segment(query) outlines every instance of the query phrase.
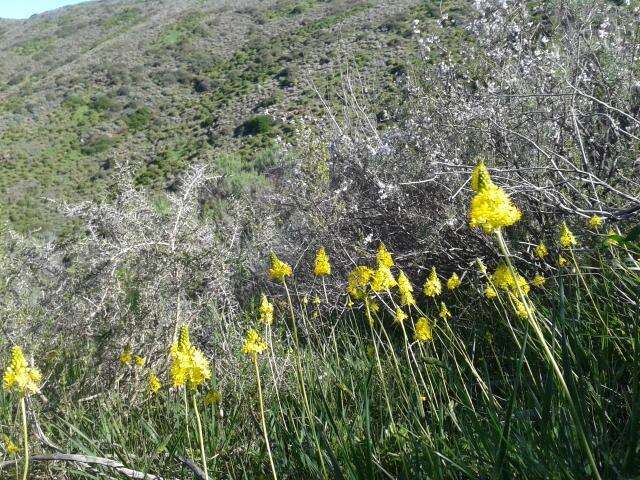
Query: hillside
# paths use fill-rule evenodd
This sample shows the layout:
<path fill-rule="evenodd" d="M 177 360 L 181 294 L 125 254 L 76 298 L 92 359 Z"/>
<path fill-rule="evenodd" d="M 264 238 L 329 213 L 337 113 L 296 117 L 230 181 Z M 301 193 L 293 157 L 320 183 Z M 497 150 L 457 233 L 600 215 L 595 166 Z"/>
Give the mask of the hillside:
<path fill-rule="evenodd" d="M 0 21 L 0 218 L 0 478 L 76 480 L 89 478 L 329 480 L 433 479 L 640 479 L 640 397 L 638 309 L 640 294 L 640 0 L 442 0 L 300 1 L 104 0 L 62 9 L 21 21 Z"/>
<path fill-rule="evenodd" d="M 387 1 L 246 1 L 242 2 L 189 0 L 107 0 L 68 7 L 19 21 L 3 21 L 0 27 L 0 192 L 11 226 L 21 231 L 59 232 L 61 222 L 48 199 L 74 201 L 99 198 L 107 191 L 113 166 L 124 159 L 135 165 L 138 184 L 162 190 L 190 163 L 203 162 L 215 165 L 227 176 L 221 196 L 262 185 L 277 138 L 282 144 L 293 140 L 294 123 L 303 120 L 311 123 L 325 115 L 323 101 L 336 102 L 345 70 L 377 91 L 379 112 L 384 110 L 394 90 L 396 77 L 412 59 L 411 21 L 436 17 L 432 3 L 415 0 Z M 446 9 L 457 16 L 456 4 L 448 2 Z"/>

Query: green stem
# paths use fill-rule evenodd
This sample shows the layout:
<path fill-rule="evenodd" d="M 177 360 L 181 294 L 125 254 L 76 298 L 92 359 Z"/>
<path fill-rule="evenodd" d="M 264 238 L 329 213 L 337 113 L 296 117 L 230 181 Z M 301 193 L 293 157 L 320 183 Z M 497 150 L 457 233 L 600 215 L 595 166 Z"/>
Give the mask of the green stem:
<path fill-rule="evenodd" d="M 24 452 L 24 463 L 23 480 L 27 480 L 28 476 L 29 464 L 29 456 L 28 433 L 25 399 L 23 395 L 20 400 L 20 404 L 22 419 L 23 438 Z"/>
<path fill-rule="evenodd" d="M 192 447 L 190 436 L 189 425 L 189 407 L 187 398 L 186 385 L 183 390 L 183 397 L 185 413 L 185 424 L 188 441 L 189 451 L 190 449 L 191 451 Z"/>
<path fill-rule="evenodd" d="M 326 303 L 328 304 L 329 302 L 328 297 L 325 280 L 324 276 L 322 276 L 322 283 L 325 299 Z"/>
<path fill-rule="evenodd" d="M 209 480 L 208 473 L 207 464 L 204 444 L 204 440 L 201 422 L 199 411 L 196 400 L 195 392 L 192 397 L 193 406 L 196 418 L 197 427 L 200 447 L 201 458 L 205 476 L 205 480 Z"/>
<path fill-rule="evenodd" d="M 384 396 L 389 416 L 390 421 L 393 428 L 395 431 L 395 425 L 394 418 L 390 403 L 388 396 L 384 374 L 382 368 L 375 336 L 375 332 L 373 328 L 373 318 L 372 318 L 369 306 L 369 302 L 365 298 L 365 306 L 367 314 L 367 321 L 369 325 L 376 359 L 378 369 Z"/>
<path fill-rule="evenodd" d="M 593 474 L 597 480 L 602 480 L 597 465 L 582 425 L 581 420 L 568 387 L 566 383 L 562 372 L 547 342 L 539 323 L 536 319 L 529 303 L 529 300 L 524 293 L 517 282 L 514 282 L 516 286 L 520 299 L 524 305 L 527 313 L 527 318 L 532 328 L 540 343 L 546 358 L 555 374 L 557 380 L 566 399 L 576 427 L 578 437 L 583 447 Z M 512 276 L 516 278 L 516 273 L 510 258 L 510 253 L 500 230 L 497 230 L 496 234 L 500 248 L 508 268 Z"/>
<path fill-rule="evenodd" d="M 259 369 L 257 359 L 257 354 L 253 354 L 253 361 L 255 368 L 258 389 L 259 397 L 259 401 L 261 420 L 262 427 L 265 443 L 274 480 L 277 480 L 277 475 L 269 442 L 266 423 L 264 409 L 264 404 Z"/>
<path fill-rule="evenodd" d="M 328 478 L 327 472 L 319 442 L 316 428 L 315 421 L 312 415 L 304 381 L 304 377 L 302 363 L 300 357 L 300 348 L 294 309 L 289 289 L 285 280 L 283 278 L 283 283 L 287 296 L 291 316 L 292 328 L 295 346 L 295 356 L 294 354 L 297 375 L 299 385 L 303 398 L 304 405 L 307 417 L 308 417 L 313 434 L 315 444 L 324 478 Z"/>

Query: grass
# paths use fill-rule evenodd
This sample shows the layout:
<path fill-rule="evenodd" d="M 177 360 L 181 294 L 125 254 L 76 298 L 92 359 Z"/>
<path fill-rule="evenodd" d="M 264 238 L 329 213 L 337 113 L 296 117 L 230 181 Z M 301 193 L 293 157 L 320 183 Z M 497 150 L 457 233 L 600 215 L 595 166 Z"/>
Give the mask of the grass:
<path fill-rule="evenodd" d="M 112 389 L 79 399 L 72 393 L 74 384 L 91 382 L 92 371 L 73 357 L 35 359 L 49 380 L 43 389 L 47 404 L 34 397 L 28 402 L 47 438 L 67 452 L 115 458 L 133 469 L 174 478 L 192 478 L 179 459 L 205 457 L 210 478 L 273 478 L 264 437 L 268 437 L 274 468 L 279 478 L 545 478 L 609 478 L 635 478 L 640 472 L 638 453 L 639 376 L 637 370 L 640 330 L 637 326 L 640 248 L 637 228 L 624 236 L 585 231 L 576 250 L 553 250 L 545 261 L 519 250 L 547 279 L 544 288 L 532 289 L 524 299 L 533 311 L 540 333 L 516 313 L 513 297 L 494 283 L 499 296 L 488 300 L 483 294 L 485 286 L 497 280 L 474 266 L 459 274 L 463 285 L 433 298 L 421 298 L 416 306 L 403 309 L 409 315 L 402 325 L 393 320 L 399 298 L 396 291 L 368 292 L 369 300 L 346 303 L 348 298 L 325 298 L 324 279 L 303 293 L 291 278 L 286 285 L 274 283 L 269 295 L 276 308 L 273 326 L 260 325 L 257 312 L 249 308 L 243 316 L 246 328 L 256 327 L 269 348 L 253 360 L 238 353 L 233 373 L 214 367 L 214 376 L 189 395 L 194 404 L 185 408 L 182 390 L 163 388 L 154 396 L 144 387 L 150 367 L 120 366 Z M 98 473 L 74 464 L 33 465 L 33 478 L 98 478 Z M 20 418 L 16 397 L 4 392 L 0 396 L 3 430 L 19 444 Z M 413 327 L 420 316 L 428 317 L 433 334 L 431 341 L 415 341 Z M 165 359 L 148 362 L 167 384 Z M 206 405 L 203 400 L 210 391 L 220 391 L 220 398 Z M 442 301 L 450 308 L 452 318 L 439 318 Z M 558 252 L 570 260 L 566 267 L 556 267 Z M 43 449 L 34 436 L 29 439 L 34 455 Z M 204 441 L 201 453 L 197 433 L 200 419 Z M 264 393 L 264 425 L 258 399 Z M 595 469 L 589 466 L 588 451 L 594 455 Z M 343 280 L 330 276 L 325 279 L 331 284 Z M 144 344 L 133 348 L 144 354 Z M 263 388 L 258 391 L 256 372 Z M 202 417 L 193 414 L 196 404 Z M 224 340 L 213 336 L 213 344 Z"/>

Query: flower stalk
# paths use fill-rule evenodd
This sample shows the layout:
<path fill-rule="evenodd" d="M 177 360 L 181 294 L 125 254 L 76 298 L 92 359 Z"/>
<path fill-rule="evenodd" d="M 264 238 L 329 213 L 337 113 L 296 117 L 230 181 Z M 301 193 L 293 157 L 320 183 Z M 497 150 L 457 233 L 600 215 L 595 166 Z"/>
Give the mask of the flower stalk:
<path fill-rule="evenodd" d="M 515 281 L 515 286 L 521 301 L 526 309 L 526 317 L 536 336 L 543 350 L 545 356 L 555 375 L 562 392 L 567 402 L 576 427 L 578 437 L 586 455 L 592 471 L 592 473 L 597 480 L 602 480 L 590 446 L 582 425 L 581 419 L 563 374 L 547 342 L 541 327 L 535 316 L 528 299 L 519 284 Z M 510 257 L 510 253 L 500 229 L 495 231 L 499 246 L 511 275 L 515 278 L 517 274 L 512 264 Z"/>
<path fill-rule="evenodd" d="M 23 475 L 22 480 L 27 480 L 28 476 L 29 466 L 29 452 L 28 431 L 26 411 L 26 403 L 25 398 L 23 395 L 20 399 L 20 405 L 22 421 L 23 446 L 24 452 L 24 462 Z"/>
<path fill-rule="evenodd" d="M 259 368 L 257 358 L 257 353 L 252 354 L 252 358 L 255 369 L 258 391 L 260 412 L 262 429 L 266 447 L 271 469 L 273 478 L 273 480 L 277 480 L 277 475 L 269 441 L 268 434 L 265 417 L 264 404 Z"/>

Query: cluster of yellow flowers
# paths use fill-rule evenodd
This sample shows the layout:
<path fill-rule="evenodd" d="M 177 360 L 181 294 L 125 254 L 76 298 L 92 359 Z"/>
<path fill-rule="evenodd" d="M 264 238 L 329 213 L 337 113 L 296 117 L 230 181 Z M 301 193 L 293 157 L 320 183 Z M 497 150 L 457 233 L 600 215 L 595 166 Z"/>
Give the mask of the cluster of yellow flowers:
<path fill-rule="evenodd" d="M 530 287 L 525 278 L 517 272 L 512 273 L 505 263 L 500 263 L 491 277 L 493 284 L 497 287 L 518 296 L 519 290 L 526 295 L 530 292 Z"/>
<path fill-rule="evenodd" d="M 6 453 L 10 456 L 14 456 L 16 455 L 21 451 L 8 435 L 4 434 L 3 436 L 3 440 L 4 446 Z"/>
<path fill-rule="evenodd" d="M 560 230 L 560 236 L 559 240 L 562 247 L 567 248 L 573 247 L 577 245 L 577 242 L 575 237 L 568 227 L 564 221 Z"/>
<path fill-rule="evenodd" d="M 364 300 L 368 321 L 373 324 L 372 313 L 379 311 L 380 305 L 371 297 L 370 293 L 390 292 L 391 288 L 397 287 L 399 296 L 399 304 L 396 308 L 394 318 L 397 323 L 402 324 L 409 316 L 401 307 L 416 306 L 412 283 L 401 269 L 396 280 L 393 275 L 391 268 L 395 263 L 391 254 L 382 242 L 376 253 L 377 266 L 375 270 L 367 266 L 357 266 L 348 275 L 347 291 L 351 300 Z M 423 286 L 423 292 L 426 297 L 433 298 L 442 294 L 443 286 L 435 267 L 432 267 L 428 277 Z M 417 341 L 423 342 L 431 340 L 433 335 L 431 324 L 426 317 L 421 317 L 414 326 L 414 336 Z M 456 290 L 462 283 L 457 273 L 453 273 L 446 282 L 447 290 Z M 445 303 L 441 302 L 438 316 L 444 320 L 453 317 Z"/>
<path fill-rule="evenodd" d="M 157 394 L 160 389 L 162 388 L 162 384 L 160 380 L 155 373 L 151 372 L 148 377 L 147 387 L 149 392 L 153 394 Z"/>
<path fill-rule="evenodd" d="M 263 353 L 268 347 L 267 343 L 263 341 L 257 331 L 253 329 L 249 329 L 245 342 L 242 348 L 243 353 L 248 355 L 253 356 Z"/>
<path fill-rule="evenodd" d="M 259 312 L 260 316 L 259 318 L 260 322 L 266 325 L 270 325 L 273 323 L 274 311 L 274 306 L 269 301 L 266 295 L 263 293 L 261 296 L 261 302 L 259 308 Z"/>
<path fill-rule="evenodd" d="M 389 268 L 393 267 L 395 264 L 391 255 L 384 244 L 385 243 L 380 243 L 377 252 L 376 258 L 379 266 L 383 266 Z"/>
<path fill-rule="evenodd" d="M 317 276 L 327 276 L 331 274 L 331 265 L 327 254 L 324 247 L 321 247 L 316 254 L 314 270 L 314 274 Z"/>
<path fill-rule="evenodd" d="M 561 248 L 568 249 L 575 247 L 578 243 L 576 237 L 564 221 L 560 226 L 558 237 L 558 241 Z M 540 242 L 534 249 L 534 254 L 538 259 L 543 260 L 548 256 L 549 250 L 543 242 Z M 592 215 L 587 221 L 587 225 L 596 230 L 604 224 L 604 219 L 597 215 Z M 560 253 L 557 258 L 557 265 L 562 268 L 568 264 L 568 260 Z M 540 278 L 534 278 L 535 283 L 532 282 L 535 286 L 542 287 Z M 611 245 L 606 239 L 604 243 L 606 245 Z M 610 229 L 609 234 L 615 233 Z"/>
<path fill-rule="evenodd" d="M 3 386 L 5 390 L 15 392 L 22 396 L 30 395 L 39 391 L 40 385 L 42 378 L 41 372 L 35 367 L 29 366 L 24 356 L 22 349 L 18 346 L 13 346 L 11 353 L 11 358 L 9 366 L 6 369 L 3 376 Z"/>
<path fill-rule="evenodd" d="M 471 228 L 481 227 L 486 234 L 492 233 L 503 227 L 510 226 L 519 221 L 522 215 L 520 211 L 512 202 L 509 196 L 504 190 L 493 183 L 484 162 L 480 161 L 472 173 L 471 186 L 476 193 L 471 203 L 469 224 Z"/>
<path fill-rule="evenodd" d="M 545 244 L 541 242 L 535 248 L 535 255 L 540 259 L 544 259 L 548 254 L 549 253 L 547 248 Z"/>
<path fill-rule="evenodd" d="M 347 291 L 352 299 L 357 300 L 362 300 L 368 295 L 369 291 L 377 293 L 387 292 L 392 288 L 399 286 L 402 298 L 401 302 L 404 306 L 416 303 L 412 296 L 412 288 L 406 276 L 401 272 L 400 276 L 397 281 L 390 269 L 395 265 L 392 257 L 382 242 L 379 246 L 376 257 L 377 261 L 377 268 L 374 270 L 367 266 L 357 266 L 349 273 L 347 281 Z"/>
<path fill-rule="evenodd" d="M 397 281 L 398 290 L 400 295 L 400 302 L 402 306 L 411 306 L 416 304 L 416 300 L 413 296 L 413 287 L 404 272 L 400 271 Z"/>
<path fill-rule="evenodd" d="M 395 321 L 401 324 L 408 318 L 408 315 L 399 307 L 397 307 L 396 310 L 394 320 L 395 318 Z"/>
<path fill-rule="evenodd" d="M 129 346 L 126 346 L 120 355 L 119 358 L 120 363 L 124 365 L 130 365 L 132 361 L 133 356 L 133 352 Z"/>
<path fill-rule="evenodd" d="M 502 262 L 490 276 L 490 284 L 485 287 L 484 294 L 488 299 L 495 299 L 498 295 L 496 288 L 505 291 L 514 308 L 517 315 L 522 318 L 526 318 L 528 314 L 527 308 L 521 299 L 520 295 L 528 296 L 530 290 L 530 286 L 526 279 L 516 271 L 512 272 L 506 264 Z M 538 288 L 542 288 L 545 282 L 545 278 L 538 274 L 534 278 L 531 283 Z"/>
<path fill-rule="evenodd" d="M 171 346 L 170 353 L 171 363 L 170 372 L 173 386 L 177 388 L 185 385 L 190 389 L 195 389 L 203 383 L 211 378 L 211 373 L 208 360 L 204 357 L 203 353 L 191 344 L 189 336 L 189 331 L 187 325 L 181 325 L 178 341 Z"/>
<path fill-rule="evenodd" d="M 132 365 L 143 370 L 146 364 L 146 359 L 140 355 L 134 354 L 130 345 L 127 345 L 119 355 L 119 360 L 122 365 L 128 367 Z M 147 381 L 147 390 L 149 394 L 156 395 L 162 387 L 162 383 L 158 376 L 153 371 L 149 371 L 146 375 Z"/>
<path fill-rule="evenodd" d="M 350 296 L 355 300 L 359 300 L 365 298 L 368 293 L 370 282 L 375 272 L 370 268 L 366 266 L 357 266 L 349 273 L 348 278 L 347 290 Z"/>
<path fill-rule="evenodd" d="M 497 297 L 497 293 L 494 287 L 490 285 L 489 285 L 487 286 L 486 287 L 484 293 L 487 299 L 494 299 Z"/>
<path fill-rule="evenodd" d="M 604 224 L 604 220 L 601 216 L 595 215 L 594 215 L 589 218 L 587 222 L 589 227 L 596 229 L 600 227 Z"/>
<path fill-rule="evenodd" d="M 433 340 L 433 333 L 430 321 L 425 317 L 420 317 L 416 322 L 415 326 L 414 335 L 414 339 L 419 342 L 425 342 Z"/>
<path fill-rule="evenodd" d="M 533 279 L 532 278 L 531 284 L 537 288 L 543 288 L 546 282 L 546 278 L 540 274 L 536 274 Z"/>
<path fill-rule="evenodd" d="M 138 355 L 134 355 L 131 348 L 128 344 L 123 350 L 119 356 L 119 360 L 122 365 L 129 366 L 133 363 L 137 367 L 143 368 L 146 362 L 143 356 Z"/>
<path fill-rule="evenodd" d="M 397 282 L 394 277 L 389 267 L 383 264 L 379 264 L 377 269 L 373 273 L 370 283 L 371 289 L 372 291 L 377 293 L 386 292 L 397 285 Z"/>
<path fill-rule="evenodd" d="M 273 253 L 271 255 L 271 267 L 269 271 L 270 278 L 276 281 L 281 283 L 285 281 L 285 278 L 292 275 L 292 269 L 290 265 L 282 261 Z"/>
<path fill-rule="evenodd" d="M 461 285 L 461 281 L 458 275 L 454 272 L 447 281 L 447 288 L 450 290 L 454 290 L 460 286 Z"/>
<path fill-rule="evenodd" d="M 423 291 L 426 297 L 434 297 L 440 295 L 442 291 L 442 284 L 437 274 L 435 267 L 432 267 L 430 274 L 428 278 L 423 287 Z"/>
<path fill-rule="evenodd" d="M 439 317 L 444 320 L 446 320 L 452 317 L 451 313 L 444 302 L 441 302 L 439 314 Z"/>
<path fill-rule="evenodd" d="M 509 295 L 511 302 L 512 302 L 515 309 L 517 315 L 521 318 L 527 318 L 528 314 L 527 308 L 526 307 L 524 303 L 514 294 L 510 292 L 509 291 Z"/>

